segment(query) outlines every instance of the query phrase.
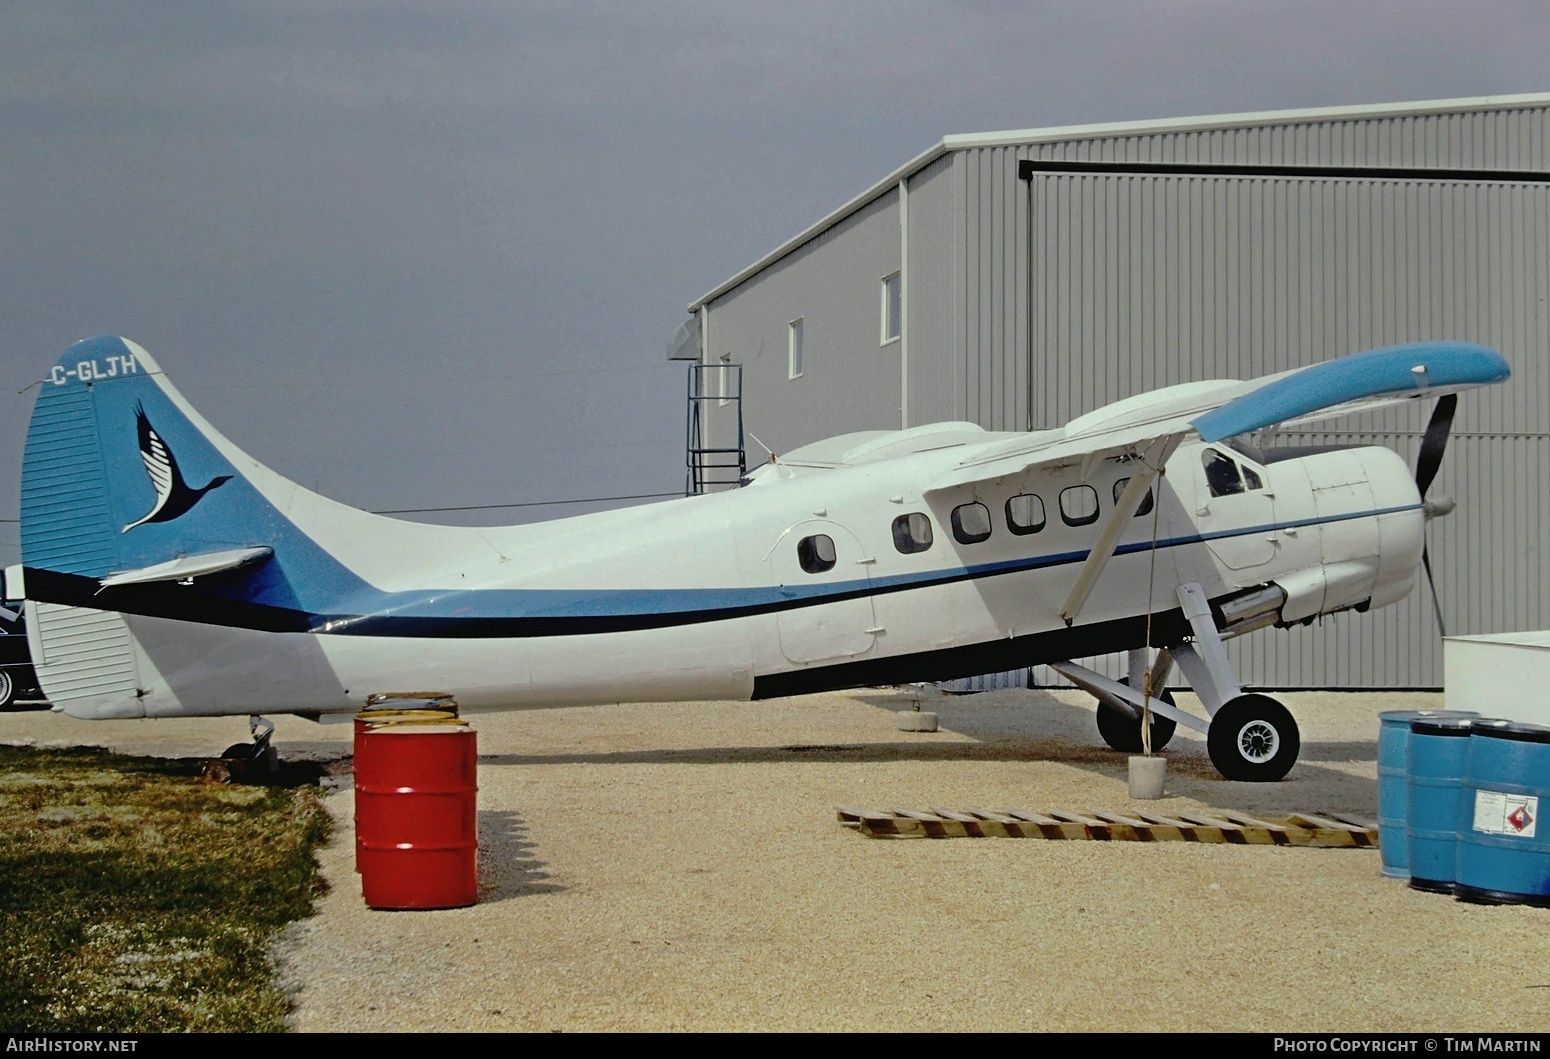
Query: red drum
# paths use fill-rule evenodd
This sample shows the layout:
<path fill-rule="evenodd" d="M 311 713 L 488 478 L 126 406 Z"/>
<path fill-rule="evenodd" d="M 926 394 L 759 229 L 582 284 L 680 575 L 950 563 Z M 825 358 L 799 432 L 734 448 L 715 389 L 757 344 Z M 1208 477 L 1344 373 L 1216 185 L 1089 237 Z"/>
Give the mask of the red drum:
<path fill-rule="evenodd" d="M 456 717 L 427 722 L 422 715 L 397 722 L 385 716 L 366 721 L 357 718 L 354 759 L 358 869 L 365 903 L 375 909 L 439 909 L 471 906 L 477 901 L 477 734 Z"/>

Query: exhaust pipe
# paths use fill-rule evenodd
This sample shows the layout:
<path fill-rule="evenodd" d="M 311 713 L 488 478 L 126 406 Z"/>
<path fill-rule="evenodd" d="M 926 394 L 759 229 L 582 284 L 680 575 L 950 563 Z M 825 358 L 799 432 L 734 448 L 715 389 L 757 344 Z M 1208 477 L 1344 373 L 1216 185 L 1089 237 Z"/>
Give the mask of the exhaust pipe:
<path fill-rule="evenodd" d="M 1274 624 L 1279 620 L 1279 613 L 1288 598 L 1287 594 L 1279 585 L 1272 584 L 1224 601 L 1218 606 L 1219 616 L 1219 631 L 1224 638 L 1233 637 Z"/>

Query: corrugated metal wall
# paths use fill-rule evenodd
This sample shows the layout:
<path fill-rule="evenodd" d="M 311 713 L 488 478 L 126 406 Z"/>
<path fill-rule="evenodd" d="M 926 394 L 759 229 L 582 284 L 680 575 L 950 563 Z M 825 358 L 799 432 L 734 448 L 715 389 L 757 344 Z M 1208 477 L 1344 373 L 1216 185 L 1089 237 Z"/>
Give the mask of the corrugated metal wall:
<path fill-rule="evenodd" d="M 1544 300 L 1550 277 L 1550 187 L 1540 184 L 1391 183 L 1368 180 L 1050 175 L 1034 177 L 1034 337 L 1032 353 L 1035 423 L 1050 425 L 1118 397 L 1172 382 L 1216 376 L 1249 377 L 1376 346 L 1429 338 L 1462 338 L 1498 347 L 1515 362 L 1515 384 L 1486 393 L 1486 414 L 1496 429 L 1550 428 L 1550 378 L 1540 354 L 1548 337 Z M 999 346 L 971 328 L 970 362 L 992 360 Z M 1007 321 L 1002 341 L 1015 333 Z"/>
<path fill-rule="evenodd" d="M 707 362 L 716 363 L 724 354 L 744 365 L 743 400 L 750 466 L 767 457 L 753 437 L 778 453 L 830 435 L 853 430 L 898 428 L 900 421 L 901 368 L 898 342 L 880 345 L 881 278 L 900 268 L 900 238 L 896 190 L 874 201 L 761 273 L 758 277 L 715 301 L 709 312 Z M 804 322 L 804 365 L 801 379 L 788 378 L 788 324 L 799 316 Z"/>
<path fill-rule="evenodd" d="M 1458 498 L 1460 510 L 1432 525 L 1432 553 L 1450 634 L 1550 626 L 1550 565 L 1541 555 L 1550 451 L 1550 187 L 1513 182 L 1399 181 L 1366 178 L 1060 174 L 1018 179 L 1023 159 L 1550 170 L 1550 107 L 1541 106 L 1321 120 L 952 149 L 908 178 L 907 423 L 967 418 L 995 430 L 1055 425 L 1106 402 L 1169 383 L 1215 377 L 1252 377 L 1372 347 L 1433 337 L 1476 341 L 1501 350 L 1515 366 L 1511 384 L 1464 396 L 1441 475 L 1432 489 Z M 897 191 L 889 192 L 711 303 L 709 360 L 729 351 L 745 365 L 749 429 L 777 449 L 837 432 L 900 425 L 900 363 L 876 341 L 878 280 L 898 262 Z M 1427 592 L 1373 615 L 1339 615 L 1311 628 L 1254 634 L 1233 645 L 1245 682 L 1278 687 L 1441 686 L 1441 650 Z M 1346 424 L 1412 457 L 1424 424 L 1410 408 Z M 786 320 L 803 314 L 818 327 L 809 335 L 807 386 L 785 381 Z"/>

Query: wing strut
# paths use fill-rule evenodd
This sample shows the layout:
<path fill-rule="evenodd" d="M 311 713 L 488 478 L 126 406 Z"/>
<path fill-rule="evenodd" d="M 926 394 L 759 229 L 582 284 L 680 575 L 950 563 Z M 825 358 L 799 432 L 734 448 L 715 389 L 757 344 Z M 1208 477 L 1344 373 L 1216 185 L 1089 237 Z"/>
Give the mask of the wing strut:
<path fill-rule="evenodd" d="M 1087 600 L 1097 581 L 1112 556 L 1124 529 L 1155 479 L 1184 437 L 1184 433 L 1174 433 L 1152 439 L 1139 454 L 1138 467 L 1118 499 L 1096 542 L 1083 565 L 1059 614 L 1067 627 L 1071 626 Z M 1160 495 L 1154 502 L 1161 503 Z"/>

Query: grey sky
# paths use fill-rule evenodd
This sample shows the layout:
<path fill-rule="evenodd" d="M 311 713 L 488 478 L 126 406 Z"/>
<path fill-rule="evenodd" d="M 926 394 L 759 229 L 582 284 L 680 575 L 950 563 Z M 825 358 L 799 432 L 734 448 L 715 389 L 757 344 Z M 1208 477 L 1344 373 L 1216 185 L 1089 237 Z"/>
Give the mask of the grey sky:
<path fill-rule="evenodd" d="M 0 515 L 13 520 L 32 383 L 73 340 L 111 331 L 144 344 L 206 417 L 263 463 L 341 501 L 374 510 L 505 503 L 678 490 L 683 484 L 684 367 L 665 362 L 665 344 L 690 301 L 947 134 L 1131 119 L 1550 90 L 1550 7 L 1540 3 L 1397 0 L 1006 3 L 605 3 L 393 2 L 137 3 L 9 2 L 0 7 Z M 549 507 L 444 518 L 519 522 L 585 510 Z M 0 522 L 0 563 L 19 561 L 15 524 Z"/>

